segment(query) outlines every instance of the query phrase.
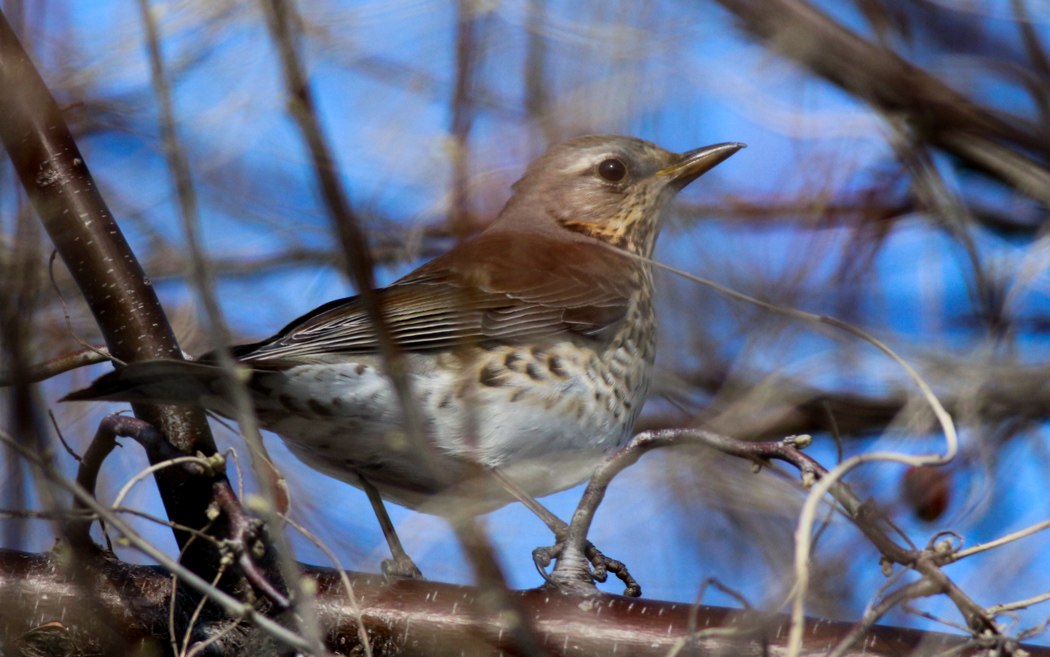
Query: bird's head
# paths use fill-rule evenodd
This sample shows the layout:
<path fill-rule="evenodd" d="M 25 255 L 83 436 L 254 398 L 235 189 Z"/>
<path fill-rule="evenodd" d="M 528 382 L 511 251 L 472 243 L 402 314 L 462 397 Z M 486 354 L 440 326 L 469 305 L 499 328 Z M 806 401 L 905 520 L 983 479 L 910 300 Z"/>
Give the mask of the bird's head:
<path fill-rule="evenodd" d="M 514 194 L 501 218 L 501 222 L 553 222 L 555 228 L 585 235 L 647 257 L 651 257 L 660 226 L 662 210 L 678 191 L 743 147 L 741 143 L 726 143 L 705 147 L 680 154 L 670 152 L 650 142 L 630 137 L 607 135 L 591 135 L 573 139 L 554 146 L 530 164 L 524 176 L 513 185 Z"/>

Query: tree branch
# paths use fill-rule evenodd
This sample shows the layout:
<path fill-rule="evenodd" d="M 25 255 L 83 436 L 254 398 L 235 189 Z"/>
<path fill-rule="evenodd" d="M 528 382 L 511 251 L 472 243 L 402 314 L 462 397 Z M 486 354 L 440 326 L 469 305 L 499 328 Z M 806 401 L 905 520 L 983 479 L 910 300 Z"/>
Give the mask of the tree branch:
<path fill-rule="evenodd" d="M 126 362 L 155 358 L 182 359 L 181 351 L 156 295 L 99 192 L 58 107 L 5 18 L 0 13 L 0 135 L 31 202 L 58 251 L 79 286 L 100 327 L 111 356 Z M 217 451 L 203 411 L 189 407 L 133 406 L 136 416 L 156 427 L 180 452 L 212 454 Z M 211 499 L 211 481 L 173 470 L 157 475 L 158 487 L 171 521 L 197 529 L 207 524 L 206 510 Z M 202 573 L 215 572 L 216 554 L 199 542 L 184 555 L 187 563 Z M 180 546 L 185 546 L 190 536 L 176 529 L 175 536 Z"/>
<path fill-rule="evenodd" d="M 796 62 L 888 115 L 903 115 L 918 137 L 966 162 L 970 166 L 1006 183 L 1045 205 L 1050 204 L 1050 174 L 1045 165 L 1021 152 L 1042 153 L 1045 148 L 1045 137 L 1035 126 L 1016 117 L 1007 116 L 980 106 L 886 47 L 869 42 L 805 0 L 716 0 L 738 18 L 743 29 L 766 42 L 769 47 Z M 1013 149 L 1005 147 L 1003 143 L 1013 144 Z"/>
<path fill-rule="evenodd" d="M 787 635 L 787 616 L 745 612 L 741 610 L 628 598 L 607 594 L 584 598 L 533 590 L 513 594 L 535 625 L 547 653 L 553 657 L 622 654 L 643 657 L 665 657 L 676 644 L 689 639 L 689 628 L 716 628 L 726 631 L 701 633 L 691 642 L 694 655 L 747 654 L 780 654 Z M 380 577 L 348 573 L 376 655 L 425 656 L 469 654 L 491 656 L 508 647 L 509 634 L 505 619 L 485 607 L 475 588 L 422 581 L 383 582 Z M 76 589 L 56 566 L 56 557 L 0 549 L 0 608 L 20 610 L 21 614 L 5 614 L 0 637 L 4 645 L 15 645 L 19 637 L 58 620 L 63 631 L 87 643 L 94 635 L 96 609 L 84 608 Z M 131 646 L 140 642 L 166 645 L 171 575 L 161 568 L 101 560 L 90 569 L 102 605 L 125 625 L 118 628 Z M 981 644 L 959 636 L 890 627 L 872 627 L 843 656 L 901 656 L 964 648 L 960 655 L 978 655 Z M 337 570 L 304 565 L 304 575 L 316 581 L 320 616 L 328 649 L 348 655 L 357 643 L 357 621 Z M 809 622 L 804 647 L 807 654 L 825 652 L 851 633 L 853 624 L 833 621 Z M 220 655 L 234 655 L 252 645 L 249 627 L 238 630 L 236 641 L 218 645 Z M 1050 648 L 1024 645 L 1031 657 L 1050 657 Z M 229 620 L 209 619 L 207 626 L 224 628 Z M 203 640 L 207 633 L 198 632 L 198 640 Z"/>

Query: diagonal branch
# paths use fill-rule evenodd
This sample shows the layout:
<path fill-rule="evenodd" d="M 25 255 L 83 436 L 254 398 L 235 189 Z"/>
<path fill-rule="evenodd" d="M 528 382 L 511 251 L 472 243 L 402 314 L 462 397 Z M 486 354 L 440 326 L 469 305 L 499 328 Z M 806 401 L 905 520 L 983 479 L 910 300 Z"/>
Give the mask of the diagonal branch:
<path fill-rule="evenodd" d="M 805 0 L 715 0 L 738 18 L 743 29 L 766 42 L 769 47 L 874 107 L 884 114 L 903 116 L 919 138 L 1045 204 L 1050 203 L 1050 174 L 1045 163 L 1036 161 L 1024 153 L 1043 153 L 1045 146 L 1043 134 L 1034 126 L 1016 117 L 1007 117 L 977 104 L 889 49 L 870 42 Z"/>
<path fill-rule="evenodd" d="M 181 351 L 154 291 L 99 192 L 58 107 L 5 18 L 0 13 L 0 136 L 37 214 L 81 290 L 100 327 L 111 356 L 126 362 L 155 358 L 182 359 Z M 133 405 L 136 415 L 156 427 L 178 450 L 212 455 L 217 451 L 203 411 L 187 407 L 161 407 Z M 206 510 L 211 499 L 211 481 L 172 471 L 157 475 L 158 486 L 171 521 L 197 529 L 207 524 Z M 217 559 L 202 543 L 195 544 L 186 555 L 186 562 L 201 573 L 213 572 Z M 181 547 L 189 541 L 189 535 L 176 529 L 175 536 Z"/>
<path fill-rule="evenodd" d="M 318 119 L 312 91 L 297 50 L 295 38 L 300 19 L 292 0 L 262 0 L 272 38 L 279 51 L 290 112 L 297 124 L 312 157 L 316 179 L 347 260 L 347 270 L 358 291 L 362 304 L 372 321 L 382 355 L 403 411 L 408 438 L 420 453 L 429 453 L 430 447 L 423 434 L 422 421 L 414 404 L 405 363 L 387 326 L 380 300 L 374 289 L 374 264 L 365 235 L 356 216 L 352 211 L 349 198 L 339 179 L 336 161 Z"/>

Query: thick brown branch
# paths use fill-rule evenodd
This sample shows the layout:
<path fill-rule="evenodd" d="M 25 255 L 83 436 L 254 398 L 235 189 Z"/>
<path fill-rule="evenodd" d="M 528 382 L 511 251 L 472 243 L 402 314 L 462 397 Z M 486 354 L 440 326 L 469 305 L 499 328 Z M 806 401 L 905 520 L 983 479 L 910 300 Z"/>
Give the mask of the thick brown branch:
<path fill-rule="evenodd" d="M 181 352 L 155 293 L 100 194 L 55 101 L 5 19 L 0 14 L 0 137 L 39 217 L 82 292 L 98 322 L 110 354 L 125 362 L 154 358 L 182 359 Z M 136 415 L 154 426 L 182 452 L 213 454 L 216 450 L 203 410 L 189 408 L 135 406 Z M 211 482 L 171 470 L 156 477 L 170 520 L 196 529 L 207 524 L 206 510 L 211 497 Z M 216 564 L 213 553 L 192 548 L 186 556 L 187 563 L 205 573 Z M 178 530 L 175 538 L 184 546 L 190 536 Z"/>
<path fill-rule="evenodd" d="M 722 608 L 626 598 L 605 594 L 583 598 L 533 590 L 514 593 L 526 614 L 532 618 L 545 651 L 554 657 L 620 654 L 665 657 L 672 648 L 687 638 L 689 626 L 702 628 L 688 655 L 748 654 L 779 654 L 787 637 L 787 618 Z M 468 654 L 495 655 L 512 641 L 504 619 L 487 608 L 477 589 L 423 581 L 404 581 L 386 585 L 379 577 L 349 573 L 375 655 L 427 656 Z M 11 646 L 47 626 L 86 647 L 98 640 L 98 609 L 83 606 L 79 591 L 63 576 L 54 556 L 0 550 L 0 608 L 14 612 L 2 615 L 0 643 Z M 101 559 L 89 568 L 105 611 L 122 625 L 110 628 L 124 637 L 128 644 L 167 645 L 171 576 L 162 569 Z M 304 565 L 304 575 L 317 581 L 320 616 L 328 648 L 348 655 L 357 643 L 356 619 L 336 570 Z M 844 655 L 929 655 L 968 643 L 964 637 L 889 627 L 873 627 Z M 851 631 L 852 624 L 822 620 L 809 623 L 804 646 L 805 655 L 827 651 Z M 241 626 L 213 655 L 237 655 L 251 649 L 251 628 Z M 203 617 L 192 636 L 196 642 L 231 622 L 212 613 Z M 1024 645 L 1031 657 L 1050 657 L 1049 648 Z M 179 623 L 187 615 L 179 596 L 176 617 Z M 972 655 L 980 652 L 977 642 L 959 654 Z"/>

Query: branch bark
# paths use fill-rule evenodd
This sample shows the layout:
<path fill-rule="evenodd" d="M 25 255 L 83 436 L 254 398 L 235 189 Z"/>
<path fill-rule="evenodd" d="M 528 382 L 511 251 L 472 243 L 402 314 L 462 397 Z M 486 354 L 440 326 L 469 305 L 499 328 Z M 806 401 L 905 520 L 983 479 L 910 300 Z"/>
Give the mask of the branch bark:
<path fill-rule="evenodd" d="M 620 654 L 665 657 L 675 648 L 690 647 L 692 655 L 779 654 L 787 635 L 787 617 L 733 609 L 634 599 L 609 594 L 581 597 L 531 590 L 514 593 L 526 615 L 531 618 L 545 649 L 552 657 Z M 476 588 L 422 581 L 385 582 L 378 576 L 349 573 L 375 655 L 421 656 L 495 655 L 508 648 L 510 633 L 503 618 L 488 607 Z M 97 609 L 84 607 L 77 591 L 56 565 L 57 555 L 0 550 L 0 609 L 21 611 L 0 615 L 0 646 L 16 646 L 46 631 L 60 633 L 86 648 L 101 640 Z M 172 577 L 161 568 L 126 564 L 102 558 L 89 569 L 105 611 L 120 624 L 110 629 L 122 635 L 128 645 L 167 646 Z M 336 570 L 304 565 L 302 574 L 316 581 L 320 617 L 328 649 L 349 655 L 357 642 L 356 620 Z M 873 627 L 844 655 L 895 656 L 933 654 L 967 645 L 967 637 L 890 627 Z M 827 652 L 852 630 L 851 623 L 812 620 L 803 646 L 806 654 Z M 249 628 L 240 626 L 228 641 L 216 643 L 217 655 L 239 655 L 260 647 Z M 201 640 L 229 624 L 229 620 L 206 615 L 195 634 Z M 1050 648 L 1024 645 L 1031 657 L 1050 657 Z M 976 641 L 957 654 L 975 655 L 983 648 Z M 703 628 L 686 647 L 689 627 Z"/>
<path fill-rule="evenodd" d="M 180 348 L 154 291 L 99 192 L 56 103 L 4 16 L 0 13 L 0 137 L 44 227 L 81 290 L 100 327 L 111 356 L 125 362 L 156 358 L 182 359 Z M 156 427 L 180 452 L 212 454 L 217 450 L 203 411 L 188 407 L 133 406 L 136 416 Z M 170 520 L 198 529 L 209 523 L 205 514 L 211 499 L 212 481 L 171 470 L 157 474 L 157 483 Z M 191 545 L 185 556 L 186 563 L 201 573 L 213 572 L 218 558 L 200 542 Z M 186 532 L 174 531 L 181 548 L 190 540 Z"/>

